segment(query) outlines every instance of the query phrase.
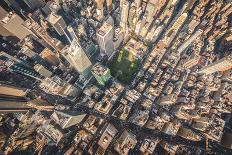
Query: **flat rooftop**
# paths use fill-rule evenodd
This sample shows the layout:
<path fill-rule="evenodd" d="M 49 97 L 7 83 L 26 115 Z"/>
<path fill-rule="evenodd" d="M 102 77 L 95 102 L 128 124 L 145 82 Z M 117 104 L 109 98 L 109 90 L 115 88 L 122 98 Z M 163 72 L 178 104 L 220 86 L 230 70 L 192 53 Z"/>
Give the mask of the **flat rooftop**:
<path fill-rule="evenodd" d="M 7 16 L 5 16 L 1 19 L 1 23 L 6 24 L 9 22 L 10 22 L 10 20 L 14 18 L 16 15 L 15 13 L 9 12 L 9 13 L 5 15 Z"/>
<path fill-rule="evenodd" d="M 104 23 L 100 28 L 97 33 L 98 33 L 98 35 L 102 36 L 102 37 L 106 35 L 113 27 L 109 24 L 108 23 Z"/>
<path fill-rule="evenodd" d="M 108 68 L 104 66 L 99 63 L 97 63 L 97 65 L 96 63 L 92 69 L 92 72 L 97 75 L 102 76 L 100 75 L 105 75 L 109 69 Z"/>
<path fill-rule="evenodd" d="M 51 24 L 54 24 L 58 22 L 62 17 L 59 15 L 57 15 L 52 13 L 48 15 L 50 16 L 47 17 L 47 19 Z"/>

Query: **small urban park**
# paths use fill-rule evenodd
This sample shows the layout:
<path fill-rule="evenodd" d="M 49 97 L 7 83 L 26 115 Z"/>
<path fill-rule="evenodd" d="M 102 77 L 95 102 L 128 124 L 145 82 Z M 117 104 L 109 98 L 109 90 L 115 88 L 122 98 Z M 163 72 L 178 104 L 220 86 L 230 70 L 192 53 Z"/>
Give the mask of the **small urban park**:
<path fill-rule="evenodd" d="M 116 78 L 121 82 L 125 84 L 130 84 L 133 78 L 133 76 L 138 69 L 140 62 L 132 53 L 124 49 L 122 49 L 122 50 L 115 54 L 114 58 L 112 60 L 109 65 L 110 70 L 112 75 Z"/>

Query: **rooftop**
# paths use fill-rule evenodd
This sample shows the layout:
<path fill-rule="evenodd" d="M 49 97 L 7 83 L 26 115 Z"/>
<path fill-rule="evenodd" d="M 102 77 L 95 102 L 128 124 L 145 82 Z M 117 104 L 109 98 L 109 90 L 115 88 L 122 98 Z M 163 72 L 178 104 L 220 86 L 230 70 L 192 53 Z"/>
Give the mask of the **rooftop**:
<path fill-rule="evenodd" d="M 108 68 L 104 66 L 99 63 L 97 63 L 93 66 L 92 71 L 93 73 L 100 76 L 103 75 L 104 75 L 110 70 Z"/>
<path fill-rule="evenodd" d="M 107 34 L 109 33 L 109 32 L 113 27 L 109 24 L 105 22 L 100 28 L 97 32 L 97 34 L 103 37 Z"/>

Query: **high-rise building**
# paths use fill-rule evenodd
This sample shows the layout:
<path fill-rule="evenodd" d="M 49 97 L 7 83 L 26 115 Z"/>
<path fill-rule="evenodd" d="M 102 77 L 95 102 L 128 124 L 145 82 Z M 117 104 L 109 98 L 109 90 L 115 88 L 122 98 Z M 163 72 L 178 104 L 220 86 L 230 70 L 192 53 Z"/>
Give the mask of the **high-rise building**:
<path fill-rule="evenodd" d="M 0 25 L 0 32 L 1 36 L 9 36 L 13 35 L 11 32 L 3 27 L 1 23 Z M 0 6 L 0 19 L 4 19 L 2 18 L 7 17 L 5 16 L 9 13 Z"/>
<path fill-rule="evenodd" d="M 97 80 L 99 84 L 104 85 L 105 85 L 107 81 L 111 78 L 111 74 L 109 69 L 107 67 L 100 65 L 102 64 L 97 63 L 97 65 L 96 63 L 92 69 L 92 73 Z"/>
<path fill-rule="evenodd" d="M 227 56 L 209 65 L 204 67 L 201 69 L 200 69 L 198 73 L 206 74 L 208 74 L 206 75 L 211 74 L 218 71 L 224 71 L 228 70 L 232 68 L 232 56 L 231 54 Z"/>
<path fill-rule="evenodd" d="M 88 79 L 91 75 L 91 72 L 92 64 L 88 57 L 78 42 L 74 41 L 72 41 L 71 45 L 64 48 L 61 52 L 61 53 L 64 57 L 70 64 L 73 68 L 86 78 Z"/>
<path fill-rule="evenodd" d="M 118 50 L 116 49 L 120 46 L 124 39 L 124 34 L 121 28 L 122 27 L 119 27 L 115 29 L 114 41 L 113 39 L 114 43 L 114 50 Z"/>
<path fill-rule="evenodd" d="M 50 78 L 46 78 L 42 80 L 39 86 L 42 90 L 49 94 L 58 95 L 63 97 L 67 97 L 68 99 L 72 100 L 76 98 L 78 93 L 78 89 L 65 81 L 61 80 L 59 77 L 55 76 Z"/>
<path fill-rule="evenodd" d="M 4 52 L 0 52 L 0 59 L 6 68 L 11 72 L 17 73 L 27 76 L 34 78 L 39 79 L 41 78 L 40 74 L 36 72 L 33 68 L 22 61 Z"/>
<path fill-rule="evenodd" d="M 137 12 L 140 6 L 141 6 L 142 0 L 136 0 L 134 1 Z"/>
<path fill-rule="evenodd" d="M 101 27 L 97 32 L 97 37 L 100 48 L 100 51 L 102 55 L 107 55 L 108 57 L 109 58 L 112 54 L 114 50 L 113 37 L 114 33 L 113 26 L 107 23 L 104 23 Z"/>
<path fill-rule="evenodd" d="M 70 127 L 74 125 L 77 125 L 79 123 L 85 118 L 86 114 L 78 112 L 74 113 L 67 113 L 59 111 L 54 111 L 52 115 L 51 114 L 51 119 L 52 119 L 64 129 Z"/>
<path fill-rule="evenodd" d="M 106 0 L 107 10 L 108 14 L 111 10 L 112 8 L 112 0 Z"/>
<path fill-rule="evenodd" d="M 101 0 L 95 0 L 97 5 L 97 12 L 96 10 L 98 18 L 98 19 L 102 19 L 104 14 L 103 13 L 103 2 L 105 1 Z"/>
<path fill-rule="evenodd" d="M 31 34 L 34 35 L 33 33 L 24 26 L 24 20 L 19 16 L 15 13 L 9 12 L 11 13 L 5 14 L 7 15 L 3 17 L 0 22 L 0 27 L 2 30 L 0 31 L 3 31 L 4 28 L 5 30 L 4 32 L 8 31 L 9 32 L 21 40 L 25 38 L 27 36 Z"/>
<path fill-rule="evenodd" d="M 61 18 L 63 17 L 54 13 L 51 13 L 47 18 L 48 21 L 60 36 L 64 34 L 64 32 L 63 32 L 66 26 L 67 26 L 63 18 Z"/>
<path fill-rule="evenodd" d="M 37 132 L 43 136 L 47 141 L 47 143 L 58 145 L 64 138 L 65 137 L 65 133 L 63 129 L 53 122 L 49 123 L 48 125 L 48 123 L 43 125 L 43 126 L 40 127 L 42 128 L 37 129 Z"/>
<path fill-rule="evenodd" d="M 158 4 L 159 0 L 149 0 L 148 4 L 147 5 L 146 10 L 147 22 L 150 22 L 150 24 L 153 20 L 154 15 L 157 13 L 158 9 L 157 6 L 158 8 Z"/>
<path fill-rule="evenodd" d="M 197 30 L 193 35 L 190 36 L 192 37 L 190 37 L 177 49 L 177 53 L 180 55 L 189 45 L 195 41 L 195 38 L 196 40 L 198 36 L 199 37 L 202 33 L 203 31 L 201 29 Z"/>
<path fill-rule="evenodd" d="M 126 30 L 128 25 L 128 21 L 129 7 L 129 2 L 128 1 L 124 1 L 122 5 L 121 12 L 121 16 L 120 25 L 125 33 Z"/>

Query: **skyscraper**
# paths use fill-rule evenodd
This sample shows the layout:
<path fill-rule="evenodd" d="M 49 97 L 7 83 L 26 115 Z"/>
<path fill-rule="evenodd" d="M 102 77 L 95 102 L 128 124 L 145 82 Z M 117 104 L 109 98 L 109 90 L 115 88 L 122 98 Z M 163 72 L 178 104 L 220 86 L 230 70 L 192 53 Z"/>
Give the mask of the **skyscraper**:
<path fill-rule="evenodd" d="M 122 5 L 121 12 L 121 18 L 120 25 L 122 28 L 124 32 L 125 32 L 128 25 L 128 21 L 129 7 L 129 2 L 128 1 L 124 1 Z"/>
<path fill-rule="evenodd" d="M 159 0 L 149 0 L 149 1 L 146 8 L 147 20 L 147 22 L 152 22 L 153 20 L 154 15 L 157 13 L 158 1 Z"/>
<path fill-rule="evenodd" d="M 78 112 L 74 113 L 67 113 L 59 111 L 54 111 L 52 115 L 51 116 L 52 119 L 64 129 L 77 124 L 81 122 L 84 118 L 86 115 L 86 114 Z"/>
<path fill-rule="evenodd" d="M 75 41 L 73 41 L 70 46 L 65 47 L 61 52 L 61 53 L 64 57 L 70 64 L 73 68 L 86 78 L 89 78 L 91 74 L 91 70 L 92 64 L 84 51 L 80 45 Z"/>
<path fill-rule="evenodd" d="M 66 26 L 66 24 L 63 18 L 61 18 L 63 17 L 54 13 L 51 13 L 47 18 L 48 21 L 53 27 L 60 36 L 64 34 L 63 30 Z"/>
<path fill-rule="evenodd" d="M 27 36 L 31 34 L 34 35 L 34 33 L 33 33 L 24 26 L 24 20 L 15 13 L 9 12 L 11 13 L 6 14 L 6 16 L 1 19 L 0 24 L 0 28 L 3 29 L 7 30 L 8 31 L 15 36 L 21 40 L 25 38 Z M 16 28 L 17 26 L 17 30 Z M 2 29 L 1 31 L 3 31 Z"/>
<path fill-rule="evenodd" d="M 114 50 L 113 37 L 114 33 L 113 26 L 107 23 L 104 23 L 101 27 L 97 32 L 97 37 L 100 48 L 100 51 L 102 55 L 107 55 L 108 57 L 109 58 L 112 54 Z"/>
<path fill-rule="evenodd" d="M 231 54 L 227 56 L 215 62 L 214 62 L 211 64 L 202 68 L 203 69 L 200 69 L 198 73 L 209 74 L 211 74 L 218 71 L 224 71 L 228 70 L 232 68 L 232 54 Z"/>
<path fill-rule="evenodd" d="M 111 10 L 112 8 L 112 0 L 106 0 L 107 10 L 108 14 Z"/>
<path fill-rule="evenodd" d="M 99 19 L 102 19 L 103 17 L 103 2 L 105 1 L 101 0 L 95 0 L 97 5 L 97 14 Z"/>

